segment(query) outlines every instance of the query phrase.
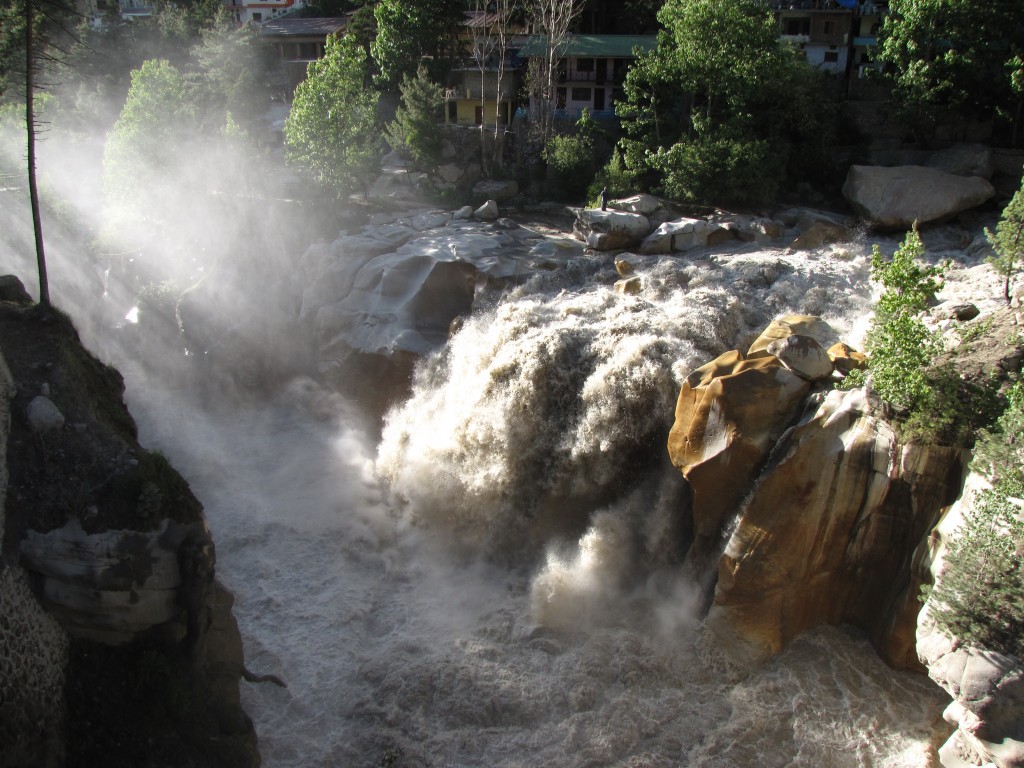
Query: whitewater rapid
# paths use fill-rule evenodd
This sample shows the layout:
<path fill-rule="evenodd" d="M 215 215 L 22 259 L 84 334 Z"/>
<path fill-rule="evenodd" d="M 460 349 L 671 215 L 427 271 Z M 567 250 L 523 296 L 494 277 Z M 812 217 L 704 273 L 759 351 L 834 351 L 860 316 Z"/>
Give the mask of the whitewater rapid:
<path fill-rule="evenodd" d="M 479 309 L 448 345 L 418 367 L 411 397 L 389 413 L 380 432 L 353 403 L 309 380 L 297 380 L 266 403 L 194 409 L 183 395 L 148 382 L 127 392 L 146 444 L 165 452 L 204 503 L 217 547 L 218 577 L 233 591 L 249 669 L 282 678 L 288 687 L 243 683 L 243 704 L 256 723 L 263 763 L 268 768 L 359 766 L 716 766 L 735 768 L 775 766 L 929 767 L 944 697 L 925 677 L 887 669 L 856 629 L 827 627 L 808 632 L 763 668 L 745 677 L 722 662 L 700 624 L 709 575 L 684 567 L 680 480 L 662 455 L 678 386 L 690 369 L 757 333 L 770 317 L 789 312 L 822 313 L 845 338 L 856 334 L 869 302 L 866 247 L 862 244 L 804 254 L 746 248 L 650 263 L 643 271 L 644 291 L 636 297 L 615 293 L 612 265 L 600 258 L 570 274 L 540 277 Z"/>

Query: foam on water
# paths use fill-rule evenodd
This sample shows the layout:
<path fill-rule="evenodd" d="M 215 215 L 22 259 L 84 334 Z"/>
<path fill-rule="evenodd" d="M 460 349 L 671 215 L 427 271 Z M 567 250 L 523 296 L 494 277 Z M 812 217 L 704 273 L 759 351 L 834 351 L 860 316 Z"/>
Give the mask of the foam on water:
<path fill-rule="evenodd" d="M 412 397 L 389 415 L 378 445 L 351 405 L 303 381 L 259 409 L 192 412 L 151 386 L 131 402 L 149 444 L 163 448 L 203 500 L 218 547 L 218 574 L 233 591 L 250 669 L 280 676 L 289 686 L 243 684 L 243 701 L 256 723 L 264 765 L 274 768 L 378 765 L 389 750 L 403 750 L 399 766 L 758 766 L 927 766 L 943 696 L 927 679 L 886 669 L 863 638 L 852 631 L 825 627 L 804 635 L 763 669 L 743 678 L 721 661 L 701 628 L 702 574 L 685 573 L 680 565 L 686 532 L 679 477 L 662 454 L 679 384 L 690 369 L 729 347 L 749 342 L 773 315 L 797 311 L 824 313 L 841 334 L 850 330 L 867 302 L 864 250 L 854 255 L 825 252 L 809 258 L 780 252 L 742 252 L 651 266 L 639 297 L 612 293 L 607 262 L 578 267 L 575 274 L 538 278 L 469 319 L 450 344 L 419 367 Z"/>

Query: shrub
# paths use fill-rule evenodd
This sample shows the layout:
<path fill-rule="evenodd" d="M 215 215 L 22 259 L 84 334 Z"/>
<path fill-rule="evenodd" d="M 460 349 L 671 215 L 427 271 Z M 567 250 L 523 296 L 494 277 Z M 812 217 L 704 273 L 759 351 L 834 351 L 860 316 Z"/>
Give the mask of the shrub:
<path fill-rule="evenodd" d="M 1016 192 L 1009 203 L 1003 211 L 995 232 L 985 228 L 985 233 L 996 254 L 987 260 L 1003 279 L 1003 297 L 1006 304 L 1010 304 L 1010 284 L 1024 257 L 1024 180 L 1022 180 L 1021 189 Z"/>
<path fill-rule="evenodd" d="M 594 174 L 595 134 L 597 130 L 596 123 L 585 109 L 576 124 L 576 132 L 571 135 L 554 135 L 549 138 L 545 146 L 545 157 L 548 167 L 548 179 L 551 193 L 573 200 L 581 200 L 586 194 L 588 185 Z"/>
<path fill-rule="evenodd" d="M 995 483 L 993 488 L 981 493 L 964 516 L 964 525 L 949 542 L 939 582 L 930 592 L 930 614 L 939 628 L 964 642 L 1024 659 L 1024 530 L 1019 501 L 1024 495 L 1024 477 L 1019 470 Z"/>

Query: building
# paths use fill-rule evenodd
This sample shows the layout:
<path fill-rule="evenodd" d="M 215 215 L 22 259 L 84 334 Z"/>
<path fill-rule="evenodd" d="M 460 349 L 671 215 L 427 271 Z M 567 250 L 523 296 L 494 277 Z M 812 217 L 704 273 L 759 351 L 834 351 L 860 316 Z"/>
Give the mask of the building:
<path fill-rule="evenodd" d="M 467 11 L 459 35 L 459 41 L 466 55 L 456 62 L 445 83 L 445 122 L 449 124 L 469 125 L 494 124 L 497 117 L 500 124 L 509 124 L 522 83 L 523 62 L 518 55 L 527 39 L 523 27 L 511 24 L 506 30 L 506 48 L 503 61 L 498 42 L 499 38 L 497 26 L 501 16 L 493 11 Z M 501 78 L 501 101 L 497 100 L 498 95 L 499 73 Z"/>
<path fill-rule="evenodd" d="M 342 34 L 347 26 L 347 18 L 310 18 L 288 17 L 264 21 L 259 26 L 261 40 L 275 49 L 281 80 L 276 85 L 285 92 L 285 96 L 289 98 L 299 83 L 305 79 L 309 63 L 318 59 L 324 55 L 327 40 L 329 36 Z"/>
<path fill-rule="evenodd" d="M 587 108 L 595 117 L 614 117 L 614 102 L 622 98 L 622 86 L 629 66 L 639 52 L 648 52 L 656 48 L 658 37 L 651 35 L 571 35 L 567 40 L 557 69 L 556 116 L 576 118 Z M 546 56 L 546 39 L 540 36 L 532 36 L 518 54 L 523 59 Z"/>
<path fill-rule="evenodd" d="M 855 8 L 845 8 L 833 0 L 772 0 L 770 4 L 778 21 L 781 38 L 802 50 L 811 65 L 838 74 L 851 72 L 851 76 L 857 76 L 870 66 L 869 49 L 875 45 L 877 33 L 888 10 L 888 0 L 861 0 Z"/>
<path fill-rule="evenodd" d="M 236 21 L 241 24 L 252 22 L 263 22 L 274 19 L 286 13 L 305 7 L 305 0 L 225 0 L 225 7 L 233 14 Z"/>

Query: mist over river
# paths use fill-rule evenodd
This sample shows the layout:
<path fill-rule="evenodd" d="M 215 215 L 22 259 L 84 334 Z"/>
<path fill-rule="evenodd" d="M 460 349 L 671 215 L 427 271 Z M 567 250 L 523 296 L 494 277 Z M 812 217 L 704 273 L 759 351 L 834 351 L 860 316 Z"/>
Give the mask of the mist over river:
<path fill-rule="evenodd" d="M 845 341 L 860 342 L 871 302 L 869 268 L 872 241 L 891 252 L 897 243 L 874 238 L 802 252 L 742 242 L 637 262 L 640 293 L 617 293 L 613 258 L 605 254 L 539 258 L 547 266 L 478 294 L 455 334 L 418 364 L 409 396 L 393 405 L 382 422 L 294 361 L 312 333 L 298 319 L 325 313 L 306 306 L 313 287 L 326 296 L 334 284 L 311 273 L 312 260 L 352 263 L 345 241 L 306 250 L 287 209 L 258 226 L 259 200 L 247 216 L 226 216 L 238 202 L 220 195 L 192 206 L 173 245 L 153 239 L 95 262 L 79 242 L 52 234 L 48 241 L 52 298 L 72 315 L 87 346 L 121 371 L 143 445 L 166 454 L 202 501 L 217 548 L 217 576 L 233 592 L 249 670 L 287 683 L 241 683 L 243 705 L 254 721 L 267 768 L 680 766 L 918 768 L 933 765 L 946 696 L 924 676 L 890 670 L 855 629 L 827 626 L 806 633 L 765 666 L 748 674 L 728 667 L 701 626 L 714 569 L 686 560 L 690 532 L 684 482 L 669 462 L 665 445 L 680 385 L 689 372 L 730 348 L 744 349 L 774 317 L 795 312 L 821 315 Z M 3 258 L 36 296 L 30 231 L 24 209 L 0 207 Z M 192 313 L 159 315 L 135 305 L 142 281 L 121 280 L 146 263 L 155 286 L 176 280 Z M 428 233 L 431 253 L 449 253 L 495 236 L 450 224 Z M 499 249 L 485 257 L 512 276 L 521 266 Z M 953 239 L 929 244 L 929 259 L 955 254 Z M 176 322 L 207 332 L 183 344 Z M 261 385 L 249 387 L 254 360 Z"/>
<path fill-rule="evenodd" d="M 166 453 L 204 504 L 217 546 L 219 578 L 233 591 L 249 669 L 288 683 L 242 683 L 243 704 L 256 723 L 264 766 L 757 766 L 929 766 L 944 696 L 927 678 L 886 668 L 856 629 L 825 627 L 807 633 L 764 667 L 748 675 L 728 668 L 700 624 L 710 576 L 685 561 L 682 482 L 663 454 L 675 398 L 685 374 L 719 352 L 750 340 L 772 316 L 797 311 L 821 313 L 842 336 L 857 336 L 870 302 L 866 242 L 802 254 L 745 245 L 648 262 L 642 270 L 645 289 L 636 297 L 616 293 L 610 256 L 582 256 L 571 269 L 543 274 L 482 304 L 448 343 L 418 366 L 410 398 L 389 413 L 381 430 L 355 403 L 308 378 L 296 378 L 260 401 L 235 402 L 215 389 L 196 405 L 194 384 L 149 378 L 136 361 L 120 363 L 144 444 Z"/>

